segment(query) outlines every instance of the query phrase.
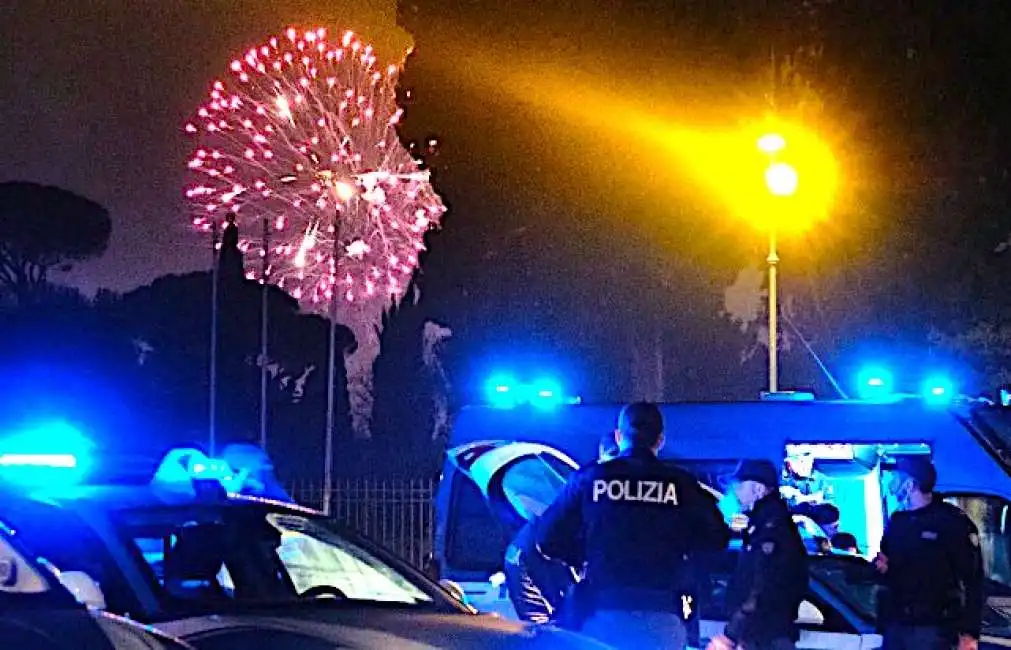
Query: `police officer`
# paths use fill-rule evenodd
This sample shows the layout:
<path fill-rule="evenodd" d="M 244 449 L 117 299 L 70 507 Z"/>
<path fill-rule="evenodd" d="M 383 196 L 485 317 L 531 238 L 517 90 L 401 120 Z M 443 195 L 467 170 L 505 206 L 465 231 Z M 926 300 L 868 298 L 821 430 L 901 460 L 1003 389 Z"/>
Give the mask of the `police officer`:
<path fill-rule="evenodd" d="M 723 634 L 711 640 L 708 650 L 728 650 L 734 648 L 745 648 L 749 650 L 787 650 L 795 648 L 796 634 L 795 620 L 808 585 L 807 558 L 803 542 L 789 510 L 778 489 L 779 475 L 774 464 L 763 460 L 745 460 L 740 463 L 734 477 L 734 491 L 744 510 L 749 513 L 748 527 L 744 532 L 744 545 L 738 566 L 728 585 L 727 602 L 730 618 Z"/>
<path fill-rule="evenodd" d="M 563 606 L 575 587 L 575 575 L 572 568 L 561 562 L 546 558 L 536 546 L 536 529 L 539 520 L 535 515 L 522 528 L 507 548 L 503 572 L 509 597 L 519 617 L 523 620 L 537 624 L 556 622 L 569 627 L 576 627 L 576 613 L 570 610 L 577 606 L 573 600 L 569 602 L 569 612 L 563 612 Z M 608 432 L 602 437 L 598 446 L 598 462 L 604 462 L 615 457 L 618 451 L 614 432 Z"/>
<path fill-rule="evenodd" d="M 713 497 L 702 489 L 690 473 L 658 461 L 657 453 L 664 443 L 662 414 L 655 404 L 641 402 L 629 405 L 621 412 L 616 436 L 620 452 L 618 458 L 581 469 L 569 481 L 562 493 L 544 514 L 537 532 L 538 545 L 546 555 L 564 560 L 571 566 L 585 565 L 585 580 L 581 583 L 588 616 L 580 631 L 616 648 L 682 649 L 686 641 L 681 588 L 689 581 L 689 563 L 694 553 L 723 550 L 729 541 L 729 531 Z"/>
<path fill-rule="evenodd" d="M 883 625 L 883 650 L 938 650 L 956 647 L 960 650 L 976 650 L 980 633 L 983 597 L 983 568 L 977 528 L 962 510 L 933 497 L 937 471 L 927 457 L 902 458 L 895 464 L 887 485 L 899 508 L 892 516 L 886 529 L 875 564 L 886 588 L 880 599 L 880 618 Z"/>

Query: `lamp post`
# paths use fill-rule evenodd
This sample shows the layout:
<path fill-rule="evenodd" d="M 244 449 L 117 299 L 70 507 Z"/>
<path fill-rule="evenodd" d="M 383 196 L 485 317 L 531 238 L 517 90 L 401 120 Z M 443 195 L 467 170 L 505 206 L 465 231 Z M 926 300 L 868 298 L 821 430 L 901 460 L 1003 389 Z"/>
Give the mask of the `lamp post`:
<path fill-rule="evenodd" d="M 262 219 L 262 257 L 261 261 L 260 348 L 260 444 L 263 450 L 267 452 L 268 438 L 268 341 L 269 313 L 268 309 L 269 257 L 269 219 L 265 214 Z"/>
<path fill-rule="evenodd" d="M 776 220 L 772 219 L 769 225 L 769 250 L 767 258 L 768 272 L 768 318 L 769 340 L 768 389 L 770 393 L 778 392 L 778 269 L 779 258 L 777 247 L 777 233 Z M 765 171 L 765 183 L 768 190 L 774 197 L 785 198 L 792 196 L 796 193 L 799 181 L 797 172 L 790 164 L 776 160 L 776 155 L 785 148 L 786 143 L 783 137 L 777 134 L 768 134 L 758 139 L 758 148 L 769 156 L 770 162 Z"/>
<path fill-rule="evenodd" d="M 331 294 L 329 306 L 329 325 L 327 398 L 324 463 L 323 510 L 325 515 L 329 515 L 333 480 L 333 453 L 335 430 L 336 390 L 335 392 L 336 372 L 337 293 L 336 284 L 339 274 L 339 262 L 342 254 L 341 247 L 341 212 L 355 195 L 355 186 L 343 180 L 335 180 L 332 175 L 324 172 L 319 175 L 328 185 L 336 198 L 333 220 L 333 281 L 330 288 Z"/>
<path fill-rule="evenodd" d="M 212 225 L 211 238 L 212 263 L 211 284 L 211 315 L 209 353 L 209 394 L 208 449 L 211 456 L 215 454 L 216 447 L 217 389 L 218 334 L 219 326 L 218 310 L 219 306 L 219 293 L 218 289 L 220 264 L 219 259 L 219 229 L 218 222 L 215 218 Z"/>

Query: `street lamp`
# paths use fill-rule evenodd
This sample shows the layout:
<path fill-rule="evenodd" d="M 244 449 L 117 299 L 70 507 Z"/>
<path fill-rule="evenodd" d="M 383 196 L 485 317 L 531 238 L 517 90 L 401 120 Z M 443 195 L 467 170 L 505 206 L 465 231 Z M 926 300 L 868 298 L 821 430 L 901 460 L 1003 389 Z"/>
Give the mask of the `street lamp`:
<path fill-rule="evenodd" d="M 775 217 L 770 222 L 769 230 L 768 279 L 769 379 L 769 393 L 778 393 L 778 299 L 777 268 L 779 260 L 777 248 L 777 231 Z M 781 135 L 773 133 L 762 136 L 758 141 L 758 149 L 770 156 L 770 163 L 765 171 L 765 182 L 768 190 L 774 197 L 789 198 L 796 193 L 799 182 L 797 171 L 789 164 L 775 160 L 775 156 L 786 147 L 786 141 Z"/>

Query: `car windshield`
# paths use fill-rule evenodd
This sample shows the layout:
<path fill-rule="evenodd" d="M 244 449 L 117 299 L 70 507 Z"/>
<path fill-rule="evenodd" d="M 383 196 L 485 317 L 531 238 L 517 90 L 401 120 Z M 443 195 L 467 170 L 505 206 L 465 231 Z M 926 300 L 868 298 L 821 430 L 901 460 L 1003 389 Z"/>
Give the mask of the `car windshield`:
<path fill-rule="evenodd" d="M 238 605 L 287 605 L 325 599 L 334 603 L 452 609 L 447 595 L 413 569 L 363 540 L 328 529 L 315 515 L 279 508 L 235 504 L 221 507 L 163 508 L 119 512 L 115 526 L 136 557 L 143 559 L 143 565 L 165 610 L 212 611 Z"/>

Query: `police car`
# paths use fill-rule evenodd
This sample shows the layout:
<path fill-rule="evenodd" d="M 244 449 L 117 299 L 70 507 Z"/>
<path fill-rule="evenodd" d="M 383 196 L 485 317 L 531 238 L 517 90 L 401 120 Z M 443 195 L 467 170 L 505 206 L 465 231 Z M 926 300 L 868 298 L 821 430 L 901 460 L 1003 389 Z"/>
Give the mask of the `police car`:
<path fill-rule="evenodd" d="M 154 472 L 143 471 L 145 463 L 136 463 L 113 483 L 100 481 L 102 458 L 83 458 L 82 454 L 52 451 L 53 441 L 41 440 L 26 448 L 23 440 L 10 452 L 0 439 L 0 523 L 13 532 L 34 561 L 53 568 L 63 585 L 86 605 L 150 625 L 202 649 L 291 648 L 429 649 L 444 648 L 592 648 L 600 646 L 568 632 L 534 628 L 479 614 L 416 570 L 353 532 L 337 527 L 316 511 L 242 492 L 244 472 L 192 449 L 172 450 Z"/>
<path fill-rule="evenodd" d="M 31 648 L 35 650 L 188 650 L 190 646 L 178 640 L 120 617 L 98 611 L 89 610 L 75 600 L 74 596 L 63 587 L 51 567 L 35 559 L 20 546 L 13 531 L 0 526 L 0 648 Z"/>
<path fill-rule="evenodd" d="M 475 608 L 515 618 L 500 571 L 505 548 L 526 513 L 544 511 L 579 464 L 559 448 L 567 442 L 581 439 L 583 460 L 589 460 L 602 431 L 616 421 L 586 407 L 576 407 L 569 413 L 528 414 L 517 411 L 503 415 L 508 427 L 478 426 L 456 433 L 457 446 L 448 452 L 437 502 L 437 530 L 435 559 L 441 577 L 458 582 Z M 870 565 L 863 557 L 833 552 L 811 555 L 809 590 L 797 616 L 801 634 L 797 648 L 879 648 L 882 640 L 876 632 L 876 585 Z M 696 610 L 690 613 L 698 642 L 704 647 L 706 640 L 721 632 L 729 615 L 725 607 L 726 584 L 736 564 L 740 541 L 705 571 L 708 583 L 701 586 Z M 1011 647 L 1011 618 L 993 597 L 984 612 L 984 648 Z M 717 477 L 730 475 L 736 462 L 730 460 L 709 462 L 682 458 L 676 462 L 693 472 L 703 485 L 718 498 L 723 498 Z M 740 443 L 721 450 L 720 446 L 731 438 L 724 428 L 722 439 L 700 432 L 700 453 L 727 459 L 748 453 Z M 798 524 L 805 537 L 830 536 L 808 518 L 798 517 Z M 481 439 L 479 435 L 497 430 L 528 439 Z M 756 409 L 750 407 L 744 431 L 754 426 Z M 502 423 L 504 419 L 493 413 L 477 424 Z M 698 417 L 695 430 L 705 430 L 706 420 Z M 819 422 L 819 413 L 808 411 L 813 423 Z M 1003 588 L 994 581 L 990 587 L 1000 593 Z M 602 413 L 614 418 L 617 408 Z M 902 410 L 898 415 L 909 419 L 909 410 Z M 817 440 L 817 430 L 807 432 Z M 875 492 L 879 505 L 882 494 Z"/>

